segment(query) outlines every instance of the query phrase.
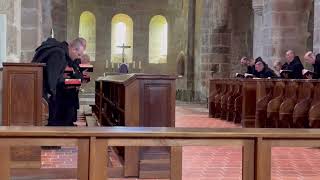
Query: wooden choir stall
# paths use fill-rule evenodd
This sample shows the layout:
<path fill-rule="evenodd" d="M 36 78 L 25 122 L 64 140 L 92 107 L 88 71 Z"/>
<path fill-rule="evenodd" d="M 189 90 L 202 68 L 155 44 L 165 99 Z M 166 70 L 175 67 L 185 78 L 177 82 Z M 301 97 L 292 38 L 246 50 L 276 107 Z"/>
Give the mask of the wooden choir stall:
<path fill-rule="evenodd" d="M 224 119 L 237 123 L 241 123 L 242 127 L 257 128 L 320 128 L 320 113 L 319 109 L 320 105 L 320 80 L 300 79 L 302 80 L 274 79 L 210 79 L 209 116 L 212 117 Z M 240 115 L 238 121 L 234 118 L 238 115 Z M 233 115 L 233 119 L 225 118 Z"/>
<path fill-rule="evenodd" d="M 95 85 L 96 92 L 95 101 L 95 106 L 93 106 L 93 110 L 99 122 L 103 126 L 114 126 L 169 127 L 175 127 L 175 81 L 176 77 L 167 75 L 128 74 L 121 75 L 111 75 L 97 79 Z M 125 177 L 154 178 L 168 178 L 170 175 L 169 169 L 170 165 L 170 153 L 169 148 L 126 147 L 122 148 L 118 147 L 113 149 L 123 162 L 123 173 Z M 175 152 L 174 156 L 181 156 L 181 152 Z"/>

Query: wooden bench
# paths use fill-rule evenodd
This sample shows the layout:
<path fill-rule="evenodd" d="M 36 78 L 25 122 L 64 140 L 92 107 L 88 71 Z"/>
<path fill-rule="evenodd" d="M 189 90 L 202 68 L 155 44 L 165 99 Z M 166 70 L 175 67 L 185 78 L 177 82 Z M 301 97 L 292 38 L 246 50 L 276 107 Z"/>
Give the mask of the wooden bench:
<path fill-rule="evenodd" d="M 108 178 L 110 173 L 107 169 L 108 158 L 107 148 L 111 146 L 170 146 L 171 152 L 179 152 L 180 156 L 171 156 L 170 161 L 170 176 L 171 180 L 182 180 L 182 159 L 181 152 L 183 146 L 238 146 L 242 147 L 242 180 L 271 180 L 271 151 L 272 147 L 320 147 L 320 129 L 247 129 L 243 128 L 229 129 L 162 128 L 126 127 L 74 128 L 28 127 L 10 127 L 0 127 L 0 180 L 10 180 L 10 147 L 19 145 L 28 146 L 78 146 L 78 152 L 77 177 L 81 180 L 104 180 Z"/>

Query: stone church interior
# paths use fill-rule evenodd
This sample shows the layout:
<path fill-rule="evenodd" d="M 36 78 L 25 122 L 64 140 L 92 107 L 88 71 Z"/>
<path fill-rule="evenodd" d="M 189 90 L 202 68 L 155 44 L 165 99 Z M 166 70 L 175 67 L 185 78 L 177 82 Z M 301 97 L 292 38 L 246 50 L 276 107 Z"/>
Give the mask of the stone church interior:
<path fill-rule="evenodd" d="M 220 180 L 224 179 L 235 180 L 288 180 L 320 180 L 320 130 L 320 18 L 320 0 L 0 0 L 0 176 L 0 180 L 67 179 L 92 180 L 119 179 Z"/>

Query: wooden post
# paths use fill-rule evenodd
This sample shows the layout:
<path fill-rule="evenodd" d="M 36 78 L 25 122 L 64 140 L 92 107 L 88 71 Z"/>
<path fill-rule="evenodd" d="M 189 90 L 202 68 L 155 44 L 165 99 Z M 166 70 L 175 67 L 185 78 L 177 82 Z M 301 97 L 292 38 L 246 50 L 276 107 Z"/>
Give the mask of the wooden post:
<path fill-rule="evenodd" d="M 0 156 L 1 160 L 0 167 L 0 179 L 3 180 L 8 180 L 12 179 L 10 177 L 10 147 L 6 145 L 1 145 L 0 148 Z"/>
<path fill-rule="evenodd" d="M 257 163 L 255 167 L 256 178 L 254 179 L 261 180 L 271 180 L 271 148 L 272 150 L 271 144 L 269 141 L 265 140 L 262 139 L 264 138 L 259 138 L 257 139 L 256 148 L 256 163 Z"/>
<path fill-rule="evenodd" d="M 107 169 L 108 161 L 109 157 L 107 149 L 108 149 L 107 140 L 99 139 L 94 138 L 96 137 L 91 137 L 90 142 L 90 171 L 89 169 L 90 175 L 89 180 L 106 180 L 108 177 L 108 173 Z"/>
<path fill-rule="evenodd" d="M 89 165 L 90 161 L 89 157 L 90 149 L 89 144 L 89 140 L 87 139 L 79 139 L 78 142 L 78 158 L 77 169 L 78 179 L 81 180 L 88 180 L 89 178 Z"/>
<path fill-rule="evenodd" d="M 178 147 L 171 147 L 170 160 L 170 179 L 173 180 L 182 180 L 182 147 L 176 146 Z"/>
<path fill-rule="evenodd" d="M 254 140 L 246 140 L 246 142 L 244 143 L 242 155 L 242 179 L 245 180 L 254 180 L 254 176 L 255 160 L 255 144 Z"/>

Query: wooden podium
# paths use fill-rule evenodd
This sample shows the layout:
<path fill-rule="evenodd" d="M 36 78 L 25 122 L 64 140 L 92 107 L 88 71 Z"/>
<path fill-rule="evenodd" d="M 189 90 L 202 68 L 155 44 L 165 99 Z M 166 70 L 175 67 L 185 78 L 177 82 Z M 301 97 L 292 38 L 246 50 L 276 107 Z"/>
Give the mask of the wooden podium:
<path fill-rule="evenodd" d="M 128 74 L 123 75 L 112 75 L 105 77 L 98 78 L 96 82 L 96 94 L 95 105 L 92 110 L 96 115 L 101 126 L 108 126 L 163 127 L 175 127 L 175 83 L 176 77 L 167 75 Z M 124 176 L 128 177 L 151 178 L 169 178 L 170 156 L 170 148 L 124 147 L 126 148 L 115 148 L 118 155 L 123 158 L 124 172 Z"/>
<path fill-rule="evenodd" d="M 43 126 L 42 116 L 43 70 L 44 64 L 18 63 L 3 63 L 3 80 L 2 109 L 2 125 L 7 126 Z M 40 168 L 41 162 L 41 147 L 12 147 L 11 152 L 12 168 L 22 168 L 26 167 L 30 168 Z"/>

